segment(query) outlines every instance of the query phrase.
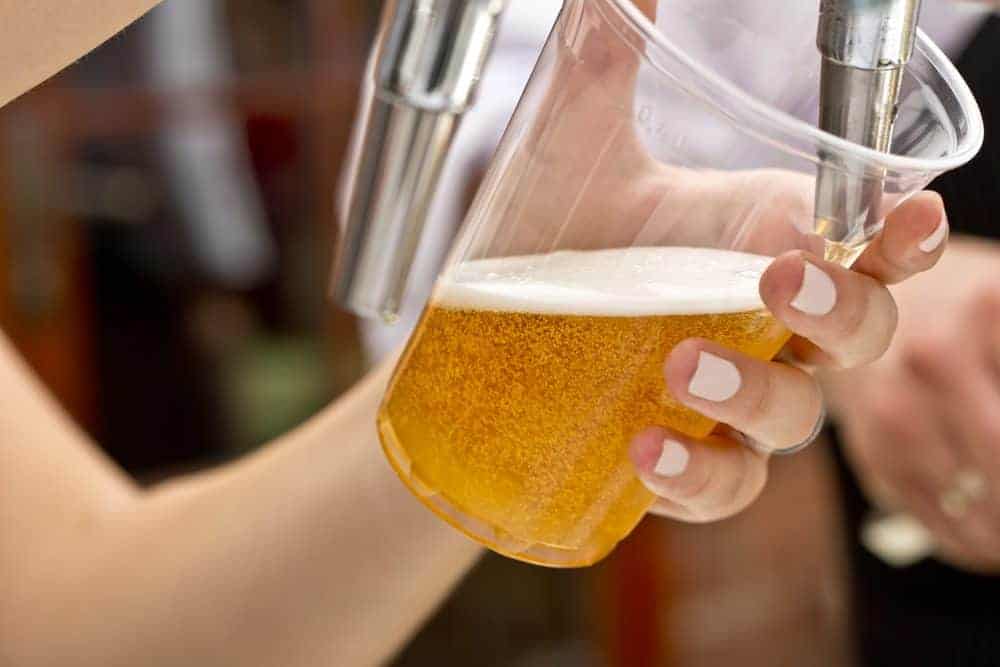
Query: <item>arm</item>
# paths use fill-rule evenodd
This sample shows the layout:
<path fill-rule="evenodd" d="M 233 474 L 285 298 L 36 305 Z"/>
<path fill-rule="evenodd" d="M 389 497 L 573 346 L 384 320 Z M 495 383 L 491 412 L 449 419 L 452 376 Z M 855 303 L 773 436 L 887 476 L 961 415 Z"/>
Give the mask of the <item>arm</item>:
<path fill-rule="evenodd" d="M 376 374 L 350 395 L 265 452 L 225 469 L 144 492 L 113 466 L 57 408 L 0 335 L 0 591 L 0 663 L 21 665 L 248 664 L 313 665 L 336 654 L 347 664 L 375 663 L 396 651 L 479 554 L 480 550 L 423 509 L 403 488 L 381 456 L 373 426 L 386 371 Z M 90 51 L 157 4 L 156 0 L 0 0 L 0 107 Z"/>
<path fill-rule="evenodd" d="M 158 4 L 158 0 L 0 0 L 0 106 L 4 105 L 55 74 L 99 45 Z"/>
<path fill-rule="evenodd" d="M 101 455 L 47 397 L 0 334 L 0 591 L 0 664 L 125 665 L 142 664 L 317 664 L 333 653 L 347 664 L 374 663 L 395 651 L 474 560 L 480 550 L 432 516 L 407 494 L 382 458 L 372 424 L 386 374 L 379 372 L 353 393 L 262 454 L 213 473 L 143 492 Z M 0 107 L 90 51 L 157 4 L 156 0 L 0 0 Z"/>
<path fill-rule="evenodd" d="M 260 454 L 227 468 L 144 492 L 121 475 L 55 407 L 0 338 L 0 591 L 0 663 L 29 667 L 33 665 L 236 664 L 315 665 L 336 654 L 342 664 L 372 664 L 386 658 L 401 645 L 476 558 L 481 550 L 424 509 L 407 493 L 383 460 L 372 425 L 387 374 L 379 372 L 334 406 Z"/>

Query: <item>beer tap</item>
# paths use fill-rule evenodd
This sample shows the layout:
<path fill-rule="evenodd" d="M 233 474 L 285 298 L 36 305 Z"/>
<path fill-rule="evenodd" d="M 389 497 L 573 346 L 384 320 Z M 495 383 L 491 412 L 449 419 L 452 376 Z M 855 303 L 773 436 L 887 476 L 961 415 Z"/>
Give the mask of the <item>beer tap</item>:
<path fill-rule="evenodd" d="M 370 58 L 340 204 L 342 232 L 333 286 L 334 297 L 346 308 L 362 316 L 395 321 L 433 196 L 438 189 L 442 168 L 463 114 L 470 108 L 495 37 L 506 0 L 387 0 L 383 11 L 379 33 Z"/>
<path fill-rule="evenodd" d="M 922 0 L 821 0 L 818 45 L 822 55 L 820 125 L 822 129 L 853 142 L 883 152 L 890 151 L 902 76 L 913 51 Z M 827 158 L 819 169 L 816 190 L 816 232 L 827 239 L 827 250 L 834 260 L 857 256 L 879 222 L 883 185 L 878 177 L 863 173 L 863 167 L 846 161 L 832 162 Z M 918 521 L 905 514 L 884 514 L 877 512 L 866 518 L 860 536 L 867 549 L 893 566 L 908 566 L 934 554 L 935 546 L 931 533 Z"/>
<path fill-rule="evenodd" d="M 376 42 L 370 58 L 340 204 L 342 231 L 333 284 L 334 296 L 343 306 L 361 316 L 396 319 L 410 270 L 447 155 L 462 117 L 472 103 L 507 0 L 386 0 Z M 902 74 L 913 50 L 921 0 L 821 0 L 818 43 L 822 56 L 820 127 L 833 134 L 879 151 L 889 151 Z M 816 232 L 836 245 L 854 246 L 877 227 L 883 184 L 848 159 L 821 155 L 816 191 Z"/>
<path fill-rule="evenodd" d="M 890 151 L 903 72 L 913 52 L 922 0 L 821 0 L 817 43 L 822 57 L 819 125 L 821 129 L 852 142 L 883 152 Z M 821 154 L 823 161 L 818 173 L 816 192 L 816 232 L 827 240 L 842 245 L 840 252 L 859 252 L 879 223 L 883 185 L 878 176 L 865 172 L 864 166 L 846 159 L 836 160 Z"/>

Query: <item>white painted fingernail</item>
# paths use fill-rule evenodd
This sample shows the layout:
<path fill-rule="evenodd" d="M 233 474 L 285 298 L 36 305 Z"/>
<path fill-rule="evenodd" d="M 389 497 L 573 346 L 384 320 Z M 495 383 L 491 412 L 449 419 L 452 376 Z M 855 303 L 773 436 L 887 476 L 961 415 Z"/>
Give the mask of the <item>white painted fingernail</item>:
<path fill-rule="evenodd" d="M 825 316 L 833 310 L 837 301 L 837 294 L 836 287 L 833 281 L 827 274 L 807 261 L 804 266 L 804 273 L 801 287 L 795 299 L 791 301 L 791 306 L 802 313 L 813 316 Z"/>
<path fill-rule="evenodd" d="M 919 244 L 919 249 L 925 253 L 931 254 L 940 247 L 947 237 L 948 227 L 946 220 L 943 217 L 935 231 Z"/>
<path fill-rule="evenodd" d="M 687 448 L 681 443 L 671 440 L 664 440 L 662 453 L 655 467 L 655 473 L 661 477 L 672 478 L 682 475 L 686 470 L 690 461 L 690 454 Z"/>
<path fill-rule="evenodd" d="M 706 352 L 700 352 L 698 366 L 690 382 L 688 390 L 692 396 L 715 402 L 722 402 L 733 398 L 740 389 L 742 382 L 740 371 L 732 362 Z"/>

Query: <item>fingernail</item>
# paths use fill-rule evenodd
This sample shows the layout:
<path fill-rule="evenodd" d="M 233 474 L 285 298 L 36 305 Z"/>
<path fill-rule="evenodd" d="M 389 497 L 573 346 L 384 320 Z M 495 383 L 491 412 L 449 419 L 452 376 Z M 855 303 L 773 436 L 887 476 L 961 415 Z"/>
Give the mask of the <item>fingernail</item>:
<path fill-rule="evenodd" d="M 824 316 L 828 314 L 834 309 L 837 299 L 837 292 L 833 280 L 824 272 L 807 261 L 804 266 L 804 273 L 801 287 L 795 299 L 791 301 L 791 306 L 802 313 L 813 316 Z"/>
<path fill-rule="evenodd" d="M 947 236 L 948 226 L 945 218 L 942 218 L 934 232 L 930 235 L 922 242 L 918 246 L 922 252 L 930 254 L 937 250 L 945 240 Z"/>
<path fill-rule="evenodd" d="M 734 397 L 739 390 L 742 382 L 741 375 L 738 368 L 732 362 L 706 352 L 700 352 L 697 368 L 689 384 L 688 390 L 691 395 L 702 399 L 717 402 L 726 401 Z"/>
<path fill-rule="evenodd" d="M 681 443 L 671 440 L 664 440 L 662 452 L 654 470 L 656 474 L 662 477 L 671 478 L 677 477 L 683 474 L 687 469 L 690 459 L 690 454 L 687 448 Z"/>

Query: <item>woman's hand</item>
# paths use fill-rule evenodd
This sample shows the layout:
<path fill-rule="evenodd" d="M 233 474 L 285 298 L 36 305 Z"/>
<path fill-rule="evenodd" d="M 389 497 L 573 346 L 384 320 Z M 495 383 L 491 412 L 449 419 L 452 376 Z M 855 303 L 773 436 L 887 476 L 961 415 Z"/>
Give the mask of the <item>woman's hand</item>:
<path fill-rule="evenodd" d="M 793 451 L 813 441 L 824 418 L 823 399 L 817 380 L 803 369 L 781 362 L 763 362 L 705 340 L 689 340 L 674 349 L 664 368 L 666 382 L 673 396 L 686 406 L 724 424 L 708 440 L 698 441 L 656 426 L 635 437 L 630 453 L 644 483 L 661 498 L 653 512 L 673 518 L 702 522 L 725 518 L 744 509 L 760 494 L 767 477 L 767 460 L 772 453 Z M 805 363 L 821 367 L 852 368 L 876 361 L 888 349 L 897 325 L 896 303 L 886 286 L 933 267 L 943 253 L 948 227 L 941 199 L 933 193 L 922 193 L 896 211 L 888 220 L 883 235 L 867 250 L 852 272 L 801 250 L 779 256 L 761 280 L 761 296 L 772 313 L 797 335 L 786 350 Z M 924 398 L 931 400 L 934 396 L 929 386 Z M 995 336 L 991 344 L 1000 346 Z"/>
<path fill-rule="evenodd" d="M 796 335 L 786 351 L 811 365 L 854 368 L 877 360 L 888 348 L 896 328 L 896 305 L 886 286 L 933 267 L 942 254 L 948 227 L 941 198 L 925 192 L 905 203 L 888 218 L 882 236 L 871 245 L 852 271 L 823 260 L 823 239 L 813 234 L 815 178 L 783 170 L 723 171 L 669 164 L 650 154 L 636 127 L 635 91 L 640 56 L 612 31 L 592 4 L 584 4 L 570 45 L 542 56 L 551 60 L 550 88 L 540 97 L 530 88 L 524 103 L 538 106 L 528 126 L 515 119 L 510 131 L 525 134 L 504 171 L 518 174 L 515 187 L 497 194 L 506 220 L 488 250 L 500 256 L 563 250 L 655 246 L 722 247 L 777 258 L 761 280 L 761 297 L 770 311 Z M 694 522 L 718 520 L 744 509 L 759 494 L 765 482 L 768 455 L 806 445 L 815 437 L 825 415 L 818 382 L 807 372 L 789 364 L 763 362 L 705 340 L 690 340 L 675 348 L 664 368 L 667 385 L 678 402 L 725 425 L 705 441 L 695 441 L 655 424 L 635 437 L 630 452 L 642 479 L 660 498 L 654 512 Z M 651 17 L 658 3 L 642 0 L 636 4 Z"/>
<path fill-rule="evenodd" d="M 996 272 L 1000 248 L 987 243 L 976 244 L 958 243 L 939 268 L 897 289 L 901 312 L 900 336 L 882 360 L 868 368 L 833 378 L 829 391 L 832 409 L 840 424 L 846 454 L 867 496 L 882 509 L 910 514 L 930 532 L 939 557 L 959 567 L 989 573 L 1000 573 L 1000 505 L 996 502 L 1000 481 L 1000 280 Z"/>

